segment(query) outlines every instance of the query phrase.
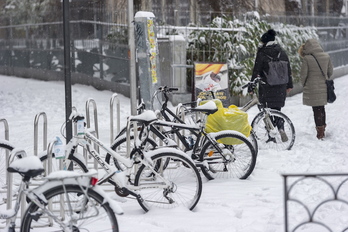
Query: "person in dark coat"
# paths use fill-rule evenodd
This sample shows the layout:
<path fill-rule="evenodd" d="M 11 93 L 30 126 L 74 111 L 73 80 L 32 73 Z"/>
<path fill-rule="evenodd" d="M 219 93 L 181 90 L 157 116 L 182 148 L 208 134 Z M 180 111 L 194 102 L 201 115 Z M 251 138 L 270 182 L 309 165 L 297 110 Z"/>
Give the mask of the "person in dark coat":
<path fill-rule="evenodd" d="M 299 48 L 299 54 L 302 59 L 302 64 L 300 74 L 301 78 L 301 82 L 303 86 L 303 104 L 312 107 L 314 116 L 314 120 L 317 132 L 317 138 L 322 139 L 325 137 L 326 119 L 325 105 L 327 104 L 327 95 L 326 78 L 330 79 L 333 74 L 333 66 L 329 54 L 323 51 L 323 50 L 317 39 L 309 39 Z M 321 70 L 323 71 L 326 76 L 323 76 Z"/>
<path fill-rule="evenodd" d="M 292 90 L 293 86 L 290 63 L 287 54 L 275 40 L 276 33 L 272 28 L 265 33 L 261 37 L 262 46 L 258 50 L 255 61 L 251 81 L 253 81 L 256 77 L 260 76 L 263 82 L 259 86 L 259 101 L 266 107 L 280 111 L 282 107 L 284 107 L 287 94 Z M 269 68 L 268 62 L 273 58 L 277 58 L 279 54 L 279 60 L 286 61 L 288 62 L 288 83 L 279 85 L 274 85 L 272 86 L 268 84 L 266 74 L 268 74 Z M 275 123 L 277 126 L 282 138 L 283 142 L 287 141 L 287 137 L 285 133 L 283 127 L 284 121 L 278 118 Z M 247 92 L 251 93 L 254 91 L 250 88 Z"/>

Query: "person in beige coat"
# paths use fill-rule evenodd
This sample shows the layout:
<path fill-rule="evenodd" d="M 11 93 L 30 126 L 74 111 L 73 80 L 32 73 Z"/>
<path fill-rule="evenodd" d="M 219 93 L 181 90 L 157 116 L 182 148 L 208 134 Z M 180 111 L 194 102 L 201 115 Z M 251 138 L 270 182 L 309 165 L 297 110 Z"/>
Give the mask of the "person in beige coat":
<path fill-rule="evenodd" d="M 319 43 L 317 39 L 309 39 L 301 46 L 299 50 L 299 54 L 302 58 L 302 64 L 300 74 L 301 82 L 303 86 L 303 104 L 312 107 L 314 116 L 314 121 L 316 126 L 317 136 L 318 139 L 322 139 L 325 137 L 326 119 L 325 105 L 327 104 L 327 95 L 326 78 L 330 78 L 333 73 L 333 68 L 329 54 L 325 53 Z M 327 76 L 323 76 L 322 71 Z"/>

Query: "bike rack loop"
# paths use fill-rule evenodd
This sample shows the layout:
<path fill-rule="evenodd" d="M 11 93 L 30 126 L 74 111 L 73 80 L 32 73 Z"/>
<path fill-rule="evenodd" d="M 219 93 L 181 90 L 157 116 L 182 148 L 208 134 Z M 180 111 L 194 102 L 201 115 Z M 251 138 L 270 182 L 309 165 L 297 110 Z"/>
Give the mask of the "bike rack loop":
<path fill-rule="evenodd" d="M 120 104 L 117 93 L 114 93 L 111 98 L 110 101 L 110 144 L 112 144 L 114 140 L 114 107 L 116 103 L 116 133 L 119 134 L 120 130 Z"/>
<path fill-rule="evenodd" d="M 98 126 L 97 109 L 97 105 L 94 99 L 89 98 L 86 102 L 86 118 L 87 128 L 90 128 L 91 121 L 90 118 L 90 108 L 91 104 L 93 105 L 94 125 L 94 131 L 96 138 L 99 138 Z M 98 164 L 96 160 L 94 158 L 94 167 L 97 171 L 98 169 Z M 87 161 L 87 153 L 84 149 L 84 155 L 86 159 L 86 163 Z M 95 150 L 96 148 L 97 152 L 99 152 L 99 148 L 96 144 L 95 146 Z"/>
<path fill-rule="evenodd" d="M 38 154 L 38 124 L 41 116 L 42 118 L 43 116 L 43 150 L 46 150 L 47 146 L 47 116 L 45 112 L 41 112 L 36 115 L 34 121 L 34 155 L 37 156 Z"/>
<path fill-rule="evenodd" d="M 9 173 L 6 171 L 6 177 L 7 195 L 7 209 L 10 209 L 12 206 L 12 178 L 11 173 Z M 4 131 L 5 140 L 9 141 L 9 125 L 6 119 L 0 119 L 0 123 L 1 121 L 4 125 L 5 133 Z M 7 170 L 8 167 L 10 154 L 9 151 L 6 151 L 6 170 Z"/>
<path fill-rule="evenodd" d="M 180 119 L 184 121 L 185 121 L 185 110 L 184 106 L 180 103 L 179 104 L 177 107 L 176 111 L 176 115 L 179 116 L 181 112 L 181 116 Z M 180 146 L 180 144 L 182 149 L 186 148 L 184 146 L 184 143 L 183 145 L 178 137 L 177 136 L 177 141 L 176 141 L 179 146 Z M 186 132 L 186 130 L 181 130 L 181 134 L 185 135 L 186 136 L 185 134 Z"/>

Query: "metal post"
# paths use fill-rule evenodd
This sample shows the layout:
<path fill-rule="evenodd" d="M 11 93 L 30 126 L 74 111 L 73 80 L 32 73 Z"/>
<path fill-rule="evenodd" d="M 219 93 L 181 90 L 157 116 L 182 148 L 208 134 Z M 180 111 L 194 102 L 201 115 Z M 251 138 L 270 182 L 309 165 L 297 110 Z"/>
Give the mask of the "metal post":
<path fill-rule="evenodd" d="M 136 111 L 137 105 L 137 94 L 136 96 L 137 91 L 136 70 L 136 59 L 135 46 L 134 25 L 133 21 L 134 19 L 133 4 L 133 0 L 128 0 L 128 36 L 129 40 L 128 42 L 129 46 L 130 62 L 129 69 L 130 67 L 130 92 L 131 108 L 131 112 L 132 116 L 137 114 L 137 109 Z"/>
<path fill-rule="evenodd" d="M 63 24 L 64 46 L 64 63 L 65 85 L 65 99 L 66 121 L 66 143 L 68 143 L 72 137 L 72 124 L 69 120 L 69 117 L 71 113 L 72 107 L 71 81 L 71 71 L 70 50 L 70 24 L 69 26 L 70 20 L 70 13 L 69 0 L 63 0 Z M 70 166 L 69 169 L 70 171 Z"/>

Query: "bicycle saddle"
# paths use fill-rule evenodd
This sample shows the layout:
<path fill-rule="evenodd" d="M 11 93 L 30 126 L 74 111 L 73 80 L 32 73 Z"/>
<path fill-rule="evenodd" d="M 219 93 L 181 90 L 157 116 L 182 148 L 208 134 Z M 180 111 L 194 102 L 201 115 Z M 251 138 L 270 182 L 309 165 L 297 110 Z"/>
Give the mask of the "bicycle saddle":
<path fill-rule="evenodd" d="M 191 109 L 192 111 L 201 112 L 207 114 L 207 115 L 215 113 L 215 112 L 219 110 L 218 109 L 216 105 L 213 101 L 208 101 L 208 102 L 204 104 Z"/>
<path fill-rule="evenodd" d="M 34 156 L 30 156 L 19 159 L 18 159 L 12 162 L 7 169 L 8 172 L 13 173 L 18 173 L 23 176 L 26 177 L 32 178 L 37 176 L 44 172 L 44 169 L 41 161 L 38 157 Z"/>
<path fill-rule="evenodd" d="M 155 112 L 151 111 L 152 110 L 148 110 L 144 112 L 139 115 L 134 116 L 130 116 L 129 119 L 131 121 L 136 121 L 144 123 L 149 123 L 154 121 L 158 119 L 156 116 Z"/>

